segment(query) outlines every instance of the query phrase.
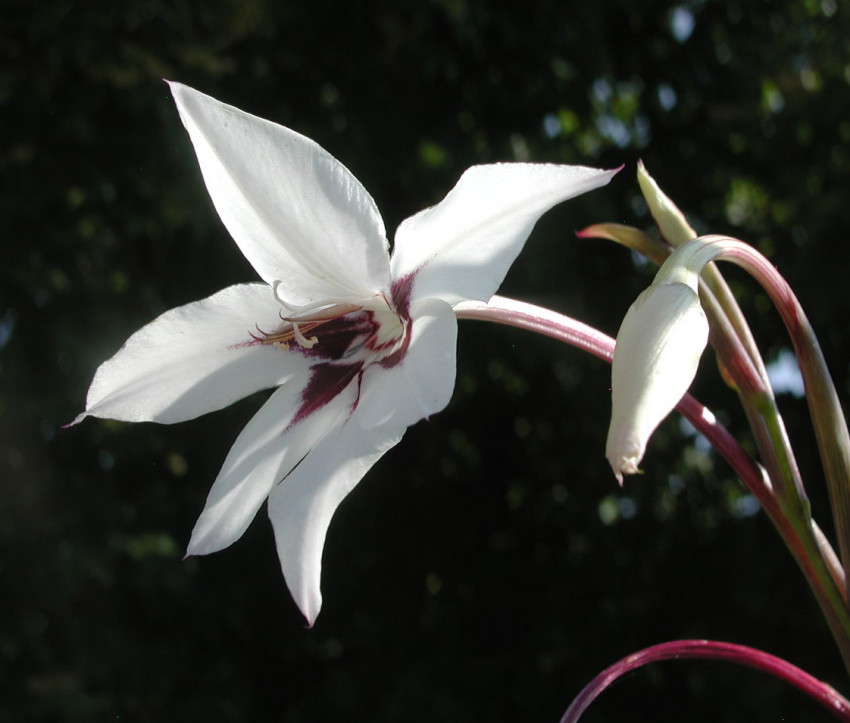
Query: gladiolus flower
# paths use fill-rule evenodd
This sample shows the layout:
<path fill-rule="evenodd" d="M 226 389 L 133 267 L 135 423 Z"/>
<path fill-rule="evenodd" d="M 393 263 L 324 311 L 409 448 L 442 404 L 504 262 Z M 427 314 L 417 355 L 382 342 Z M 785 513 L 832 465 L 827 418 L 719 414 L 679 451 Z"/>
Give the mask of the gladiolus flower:
<path fill-rule="evenodd" d="M 391 257 L 383 223 L 372 197 L 343 165 L 307 137 L 224 104 L 175 82 L 171 89 L 196 152 L 207 188 L 221 219 L 264 283 L 233 285 L 208 298 L 167 312 L 131 336 L 119 352 L 96 371 L 80 421 L 87 416 L 133 421 L 179 422 L 221 408 L 257 390 L 278 387 L 240 434 L 224 462 L 188 544 L 189 556 L 217 551 L 239 539 L 266 498 L 285 581 L 310 625 L 319 613 L 321 556 L 327 530 L 337 505 L 385 452 L 398 443 L 407 427 L 445 407 L 452 393 L 455 376 L 456 319 L 451 306 L 463 300 L 487 300 L 494 294 L 540 215 L 557 203 L 603 185 L 617 172 L 574 166 L 516 163 L 470 167 L 442 202 L 407 219 L 399 227 Z"/>

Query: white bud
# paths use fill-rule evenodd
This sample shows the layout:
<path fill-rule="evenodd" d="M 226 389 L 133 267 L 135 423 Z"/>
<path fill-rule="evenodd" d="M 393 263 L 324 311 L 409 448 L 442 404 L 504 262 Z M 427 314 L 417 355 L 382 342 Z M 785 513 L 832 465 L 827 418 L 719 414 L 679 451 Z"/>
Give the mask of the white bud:
<path fill-rule="evenodd" d="M 696 291 L 696 275 L 691 275 L 689 284 L 678 279 L 655 282 L 639 296 L 627 312 L 618 333 L 612 367 L 612 415 L 606 447 L 606 456 L 620 485 L 624 474 L 636 474 L 649 438 L 656 428 L 682 398 L 693 380 L 708 337 L 708 324 Z"/>

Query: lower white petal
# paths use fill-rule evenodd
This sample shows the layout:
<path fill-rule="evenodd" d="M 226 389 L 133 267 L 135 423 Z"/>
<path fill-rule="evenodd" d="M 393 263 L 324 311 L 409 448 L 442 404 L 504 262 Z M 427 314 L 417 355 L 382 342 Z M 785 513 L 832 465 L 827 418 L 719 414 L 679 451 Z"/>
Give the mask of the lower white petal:
<path fill-rule="evenodd" d="M 357 386 L 354 382 L 329 402 L 294 424 L 293 420 L 302 408 L 302 394 L 310 377 L 309 370 L 277 390 L 243 429 L 230 451 L 208 496 L 205 507 L 193 530 L 186 554 L 192 555 L 209 554 L 230 545 L 242 535 L 275 484 L 287 476 L 322 438 L 348 418 L 357 395 Z"/>
<path fill-rule="evenodd" d="M 395 427 L 404 428 L 445 408 L 451 397 L 455 383 L 457 322 L 454 312 L 448 304 L 439 299 L 429 299 L 413 305 L 411 310 L 412 324 L 412 336 L 407 352 L 399 364 L 388 368 L 375 363 L 364 372 L 360 398 L 355 416 L 361 425 L 366 429 L 388 424 Z"/>
<path fill-rule="evenodd" d="M 280 306 L 268 284 L 243 284 L 229 287 L 207 298 L 168 311 L 132 335 L 118 352 L 98 368 L 88 393 L 86 410 L 75 421 L 91 416 L 128 421 L 180 422 L 222 408 L 258 390 L 279 385 L 309 364 L 302 355 L 286 352 L 269 345 L 254 344 L 250 333 L 257 333 L 257 326 L 267 330 L 280 325 Z"/>
<path fill-rule="evenodd" d="M 311 627 L 319 613 L 322 601 L 320 586 L 322 552 L 329 524 L 339 504 L 381 456 L 399 442 L 404 432 L 403 428 L 364 430 L 352 416 L 347 423 L 333 430 L 270 494 L 268 508 L 273 527 L 282 570 L 289 589 L 296 603 Z"/>

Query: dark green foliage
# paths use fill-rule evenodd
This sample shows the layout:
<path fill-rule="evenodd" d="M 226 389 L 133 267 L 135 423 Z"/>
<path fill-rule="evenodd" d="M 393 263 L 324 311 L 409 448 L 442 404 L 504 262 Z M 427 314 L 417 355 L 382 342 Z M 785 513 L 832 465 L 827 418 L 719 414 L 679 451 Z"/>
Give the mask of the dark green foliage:
<path fill-rule="evenodd" d="M 411 430 L 339 509 L 325 552 L 325 607 L 314 630 L 306 631 L 282 581 L 264 513 L 236 546 L 211 557 L 180 562 L 188 536 L 227 449 L 262 398 L 176 427 L 100 422 L 61 429 L 81 409 L 92 372 L 137 328 L 160 312 L 255 276 L 216 218 L 163 78 L 175 79 L 313 137 L 355 172 L 382 207 L 388 228 L 444 195 L 467 165 L 498 160 L 558 161 L 627 168 L 608 188 L 565 204 L 541 221 L 502 291 L 570 314 L 613 334 L 627 306 L 651 276 L 619 247 L 573 237 L 572 231 L 600 220 L 649 225 L 633 176 L 638 157 L 701 230 L 736 234 L 767 253 L 795 287 L 819 334 L 843 394 L 850 364 L 847 288 L 850 175 L 850 15 L 841 0 L 515 2 L 478 0 L 268 1 L 134 0 L 123 3 L 4 0 L 0 28 L 0 414 L 0 717 L 5 721 L 554 721 L 592 675 L 637 648 L 680 637 L 715 638 L 765 648 L 850 691 L 815 602 L 763 515 L 741 515 L 743 492 L 724 463 L 706 452 L 672 419 L 653 440 L 642 475 L 618 489 L 602 455 L 609 407 L 607 366 L 550 340 L 471 322 L 461 324 L 457 391 L 448 410 Z M 770 679 L 721 664 L 683 663 L 657 665 L 609 691 L 588 713 L 585 720 L 714 721 L 829 720 L 812 703 Z M 787 399 L 788 423 L 819 520 L 830 528 L 823 484 L 801 400 Z M 748 278 L 729 274 L 768 356 L 788 345 L 776 316 Z M 744 420 L 707 355 L 694 390 L 747 442 Z"/>

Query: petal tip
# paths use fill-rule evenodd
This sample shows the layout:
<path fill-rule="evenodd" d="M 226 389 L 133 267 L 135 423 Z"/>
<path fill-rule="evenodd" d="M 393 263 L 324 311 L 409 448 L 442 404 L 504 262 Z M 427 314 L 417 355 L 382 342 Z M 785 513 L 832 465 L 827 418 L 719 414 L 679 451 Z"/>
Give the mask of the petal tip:
<path fill-rule="evenodd" d="M 187 546 L 183 560 L 187 559 L 191 557 L 207 555 L 220 550 L 222 546 L 213 544 L 210 540 L 210 535 L 206 534 L 202 536 L 198 536 L 194 532 Z"/>
<path fill-rule="evenodd" d="M 322 602 L 321 597 L 316 601 L 303 601 L 295 600 L 300 611 L 304 618 L 304 625 L 305 629 L 310 630 L 314 627 L 321 609 Z"/>
<path fill-rule="evenodd" d="M 67 429 L 75 426 L 81 422 L 88 416 L 88 412 L 82 412 L 75 417 L 71 422 L 61 425 L 60 424 L 60 429 Z"/>
<path fill-rule="evenodd" d="M 644 473 L 638 466 L 640 459 L 637 457 L 620 457 L 619 459 L 613 460 L 609 459 L 615 477 L 620 487 L 624 486 L 624 475 L 638 475 Z"/>

